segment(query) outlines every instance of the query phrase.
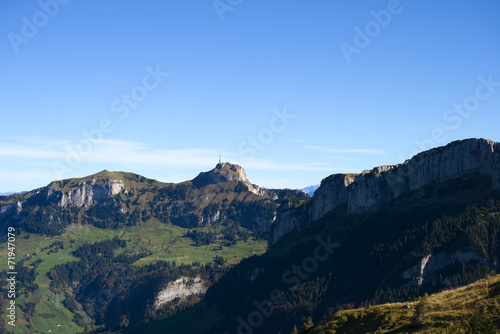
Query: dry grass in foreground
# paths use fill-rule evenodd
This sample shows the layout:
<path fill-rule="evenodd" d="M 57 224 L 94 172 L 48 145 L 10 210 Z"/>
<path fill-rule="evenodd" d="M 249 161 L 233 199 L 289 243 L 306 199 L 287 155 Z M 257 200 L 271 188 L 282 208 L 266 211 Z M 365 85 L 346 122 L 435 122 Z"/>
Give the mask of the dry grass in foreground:
<path fill-rule="evenodd" d="M 442 292 L 411 302 L 380 305 L 361 309 L 341 311 L 337 313 L 328 320 L 306 332 L 310 334 L 329 333 L 327 334 L 368 333 L 380 334 L 385 333 L 395 334 L 412 333 L 451 333 L 455 334 L 466 333 L 482 334 L 497 333 L 497 328 L 500 328 L 500 275 L 495 275 L 461 288 Z"/>

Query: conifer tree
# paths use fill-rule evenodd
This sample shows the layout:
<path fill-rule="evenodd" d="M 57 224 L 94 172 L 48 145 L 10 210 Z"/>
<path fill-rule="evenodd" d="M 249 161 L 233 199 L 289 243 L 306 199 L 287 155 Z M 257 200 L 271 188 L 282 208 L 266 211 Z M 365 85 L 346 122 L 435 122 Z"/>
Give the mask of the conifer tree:
<path fill-rule="evenodd" d="M 302 332 L 300 333 L 307 333 L 310 329 L 314 327 L 314 324 L 312 320 L 312 317 L 308 317 L 304 323 L 303 322 L 302 328 Z"/>
<path fill-rule="evenodd" d="M 427 320 L 429 308 L 429 305 L 428 296 L 426 292 L 419 300 L 419 301 L 415 307 L 415 312 L 412 319 L 414 324 L 416 325 L 420 325 L 424 324 Z"/>

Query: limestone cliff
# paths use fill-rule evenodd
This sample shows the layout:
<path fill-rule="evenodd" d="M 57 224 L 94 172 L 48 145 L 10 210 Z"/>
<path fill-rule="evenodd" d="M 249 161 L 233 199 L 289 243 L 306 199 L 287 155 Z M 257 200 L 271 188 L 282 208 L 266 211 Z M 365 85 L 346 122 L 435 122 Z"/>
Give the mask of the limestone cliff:
<path fill-rule="evenodd" d="M 500 190 L 500 144 L 484 139 L 469 139 L 450 143 L 446 146 L 433 149 L 418 154 L 411 159 L 400 165 L 378 167 L 359 176 L 349 189 L 348 207 L 349 213 L 371 213 L 398 197 L 405 192 L 419 189 L 433 182 L 441 182 L 462 176 L 471 173 L 478 173 L 492 178 L 493 189 Z"/>
<path fill-rule="evenodd" d="M 17 201 L 6 205 L 0 206 L 0 216 L 3 214 L 11 213 L 15 215 L 16 216 L 18 216 L 22 209 L 22 203 L 21 201 Z"/>
<path fill-rule="evenodd" d="M 47 197 L 58 196 L 58 206 L 65 207 L 69 205 L 79 207 L 87 207 L 97 203 L 101 203 L 110 196 L 115 195 L 124 191 L 125 187 L 122 180 L 110 179 L 102 179 L 100 180 L 92 179 L 88 181 L 80 183 L 73 188 L 66 192 L 54 190 L 54 186 L 49 186 Z"/>
<path fill-rule="evenodd" d="M 309 212 L 310 214 L 310 221 L 314 221 L 320 218 L 328 212 L 339 206 L 339 205 L 348 201 L 348 186 L 356 180 L 354 175 L 335 174 L 326 178 L 322 181 L 320 187 L 315 192 L 313 197 L 314 199 L 311 203 Z"/>
<path fill-rule="evenodd" d="M 299 231 L 303 229 L 309 222 L 309 214 L 308 209 L 310 208 L 306 205 L 294 206 L 291 200 L 287 199 L 282 202 L 282 203 L 277 210 L 277 214 L 276 223 L 272 223 L 268 244 L 271 246 L 275 244 L 285 235 L 293 231 Z"/>
<path fill-rule="evenodd" d="M 16 197 L 12 199 L 7 198 L 7 203 L 0 203 L 0 216 L 12 215 L 18 218 L 26 203 L 35 202 L 39 205 L 54 203 L 60 207 L 65 208 L 70 206 L 81 207 L 87 207 L 99 203 L 104 203 L 110 196 L 127 192 L 123 181 L 109 177 L 109 172 L 104 171 L 83 179 L 70 179 L 62 181 L 54 181 L 47 186 L 24 194 L 20 194 Z"/>
<path fill-rule="evenodd" d="M 435 277 L 436 272 L 450 265 L 460 262 L 466 263 L 473 262 L 477 262 L 486 263 L 487 260 L 475 249 L 468 249 L 466 250 L 458 250 L 453 253 L 449 254 L 442 252 L 436 254 L 424 256 L 421 260 L 422 261 L 404 272 L 403 271 L 402 278 L 409 281 L 404 286 L 418 286 L 432 281 Z"/>
<path fill-rule="evenodd" d="M 163 290 L 159 292 L 156 298 L 154 306 L 156 310 L 157 309 L 166 303 L 170 302 L 176 298 L 180 298 L 185 297 L 196 294 L 205 294 L 207 288 L 204 284 L 200 277 L 190 278 L 184 276 L 168 284 Z"/>
<path fill-rule="evenodd" d="M 468 139 L 453 142 L 443 147 L 436 148 L 420 153 L 403 163 L 397 165 L 376 167 L 371 170 L 367 170 L 358 175 L 335 174 L 324 179 L 314 195 L 311 201 L 301 207 L 280 209 L 275 222 L 271 227 L 269 243 L 270 247 L 274 245 L 293 229 L 299 229 L 310 223 L 319 219 L 327 213 L 343 204 L 347 204 L 347 213 L 356 214 L 372 213 L 409 191 L 415 191 L 433 183 L 439 183 L 473 173 L 491 177 L 492 188 L 500 191 L 500 144 L 489 140 L 481 139 Z M 301 218 L 298 225 L 296 216 Z"/>

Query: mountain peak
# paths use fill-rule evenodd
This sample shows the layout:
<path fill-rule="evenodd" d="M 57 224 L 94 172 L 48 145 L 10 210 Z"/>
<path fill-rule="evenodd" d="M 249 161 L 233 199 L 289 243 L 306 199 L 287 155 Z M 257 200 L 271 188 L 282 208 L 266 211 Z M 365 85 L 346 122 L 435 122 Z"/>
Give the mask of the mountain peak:
<path fill-rule="evenodd" d="M 207 172 L 201 172 L 198 176 L 194 178 L 193 182 L 196 186 L 201 187 L 211 184 L 223 183 L 233 181 L 239 181 L 244 183 L 250 185 L 244 170 L 241 166 L 227 162 L 219 162 L 215 167 L 215 168 Z"/>
<path fill-rule="evenodd" d="M 228 162 L 224 163 L 218 163 L 212 171 L 214 174 L 219 175 L 218 177 L 224 182 L 231 181 L 235 180 L 244 182 L 248 182 L 244 168 L 236 164 L 232 164 Z"/>
<path fill-rule="evenodd" d="M 225 163 L 219 162 L 215 168 L 207 172 L 203 172 L 198 175 L 193 181 L 193 183 L 199 186 L 204 186 L 210 184 L 214 184 L 227 182 L 234 181 L 238 181 L 242 182 L 246 184 L 250 184 L 247 178 L 244 170 L 241 166 L 227 162 Z"/>

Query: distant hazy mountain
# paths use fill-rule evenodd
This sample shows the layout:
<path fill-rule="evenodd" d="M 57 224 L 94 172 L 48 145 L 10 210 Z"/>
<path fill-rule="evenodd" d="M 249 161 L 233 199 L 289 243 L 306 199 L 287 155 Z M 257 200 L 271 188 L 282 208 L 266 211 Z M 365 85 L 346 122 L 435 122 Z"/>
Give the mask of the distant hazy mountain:
<path fill-rule="evenodd" d="M 302 191 L 311 197 L 313 196 L 315 191 L 319 188 L 320 185 L 318 183 L 317 185 L 313 185 L 300 189 Z"/>
<path fill-rule="evenodd" d="M 7 192 L 3 193 L 0 193 L 0 196 L 8 196 L 13 194 L 16 192 Z"/>

